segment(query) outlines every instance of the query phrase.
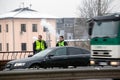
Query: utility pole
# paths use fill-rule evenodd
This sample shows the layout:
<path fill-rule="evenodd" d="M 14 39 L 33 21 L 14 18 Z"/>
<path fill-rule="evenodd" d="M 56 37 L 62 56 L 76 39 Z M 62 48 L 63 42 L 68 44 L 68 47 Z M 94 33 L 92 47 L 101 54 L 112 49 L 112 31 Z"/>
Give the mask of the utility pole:
<path fill-rule="evenodd" d="M 101 10 L 101 0 L 98 0 L 98 16 L 101 16 L 102 15 Z"/>

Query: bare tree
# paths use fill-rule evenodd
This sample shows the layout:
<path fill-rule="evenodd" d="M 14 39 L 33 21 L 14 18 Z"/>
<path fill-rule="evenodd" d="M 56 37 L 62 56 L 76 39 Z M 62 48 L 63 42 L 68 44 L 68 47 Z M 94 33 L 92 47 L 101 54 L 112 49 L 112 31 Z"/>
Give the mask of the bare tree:
<path fill-rule="evenodd" d="M 83 5 L 79 6 L 80 17 L 89 18 L 91 18 L 97 16 L 103 15 L 109 13 L 112 8 L 111 6 L 110 8 L 110 5 L 112 1 L 113 0 L 83 0 L 82 4 Z"/>

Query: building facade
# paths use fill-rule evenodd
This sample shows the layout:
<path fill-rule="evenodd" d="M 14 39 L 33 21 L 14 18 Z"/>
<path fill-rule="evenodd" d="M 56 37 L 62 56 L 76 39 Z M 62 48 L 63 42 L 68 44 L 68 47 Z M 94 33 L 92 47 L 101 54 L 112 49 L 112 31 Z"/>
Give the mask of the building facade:
<path fill-rule="evenodd" d="M 74 39 L 74 26 L 75 18 L 58 18 L 57 21 L 57 33 L 59 37 L 60 35 L 64 36 L 64 38 L 65 40 Z"/>
<path fill-rule="evenodd" d="M 89 37 L 88 38 L 87 27 L 87 19 L 81 18 L 58 18 L 57 21 L 57 31 L 56 29 L 58 37 L 61 35 L 63 35 L 65 40 L 67 41 L 69 46 L 76 46 L 84 48 L 89 49 L 89 41 L 87 41 Z"/>
<path fill-rule="evenodd" d="M 43 15 L 36 11 L 28 8 L 19 8 L 17 9 L 16 9 L 8 13 L 1 15 L 0 16 L 0 51 L 32 51 L 33 49 L 33 43 L 38 35 L 40 34 L 42 35 L 44 40 L 47 41 L 48 44 L 50 44 L 49 47 L 51 47 L 55 46 L 56 40 L 56 36 L 55 38 L 56 33 L 52 34 L 47 32 L 44 30 L 45 26 L 41 25 L 42 20 L 45 19 L 47 23 L 49 23 L 51 25 L 52 29 L 56 30 L 56 21 L 55 17 L 46 15 Z M 49 37 L 48 35 L 49 33 Z"/>
<path fill-rule="evenodd" d="M 86 19 L 80 18 L 58 18 L 57 21 L 57 32 L 58 36 L 61 35 L 63 35 L 65 38 L 65 40 L 78 39 L 82 39 L 86 37 L 88 37 L 87 32 L 87 28 Z"/>

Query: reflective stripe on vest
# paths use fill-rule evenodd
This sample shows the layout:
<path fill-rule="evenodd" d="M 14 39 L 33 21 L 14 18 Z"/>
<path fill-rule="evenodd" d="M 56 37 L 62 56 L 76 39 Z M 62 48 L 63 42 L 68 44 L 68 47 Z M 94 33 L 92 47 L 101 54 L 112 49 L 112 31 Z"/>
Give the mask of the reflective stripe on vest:
<path fill-rule="evenodd" d="M 44 42 L 43 39 L 40 43 L 37 39 L 36 41 L 36 50 L 44 50 L 45 48 Z"/>
<path fill-rule="evenodd" d="M 60 46 L 65 46 L 64 43 L 64 41 L 60 42 L 57 44 Z"/>

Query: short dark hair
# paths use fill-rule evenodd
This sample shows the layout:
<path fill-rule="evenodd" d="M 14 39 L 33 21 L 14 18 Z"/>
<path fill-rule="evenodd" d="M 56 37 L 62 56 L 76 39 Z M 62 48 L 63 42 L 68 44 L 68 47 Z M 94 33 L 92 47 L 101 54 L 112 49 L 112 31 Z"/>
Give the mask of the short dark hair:
<path fill-rule="evenodd" d="M 63 38 L 65 37 L 61 36 L 59 37 Z"/>
<path fill-rule="evenodd" d="M 37 35 L 40 36 L 42 39 L 42 35 Z"/>

